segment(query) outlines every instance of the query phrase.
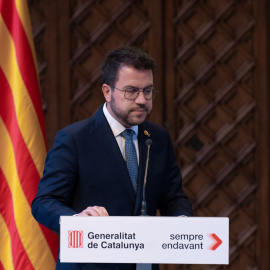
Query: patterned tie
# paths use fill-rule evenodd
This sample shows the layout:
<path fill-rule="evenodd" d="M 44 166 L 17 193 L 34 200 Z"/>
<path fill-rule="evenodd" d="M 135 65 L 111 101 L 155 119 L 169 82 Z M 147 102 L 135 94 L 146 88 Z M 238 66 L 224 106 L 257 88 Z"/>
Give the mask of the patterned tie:
<path fill-rule="evenodd" d="M 133 186 L 135 191 L 137 190 L 137 182 L 138 168 L 138 164 L 136 151 L 135 146 L 132 139 L 134 132 L 132 129 L 127 129 L 122 132 L 122 135 L 125 139 L 125 153 L 127 166 L 132 183 Z"/>

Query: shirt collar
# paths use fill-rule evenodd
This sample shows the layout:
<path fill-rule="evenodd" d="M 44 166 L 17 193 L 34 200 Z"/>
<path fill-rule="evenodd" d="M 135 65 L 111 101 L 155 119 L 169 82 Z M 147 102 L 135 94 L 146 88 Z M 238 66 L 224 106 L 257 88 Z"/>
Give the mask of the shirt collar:
<path fill-rule="evenodd" d="M 103 111 L 106 118 L 110 126 L 115 137 L 120 135 L 126 128 L 120 123 L 112 116 L 111 115 L 108 111 L 106 105 L 106 101 L 103 106 Z M 129 128 L 132 129 L 135 133 L 137 137 L 138 135 L 138 125 L 136 125 Z"/>

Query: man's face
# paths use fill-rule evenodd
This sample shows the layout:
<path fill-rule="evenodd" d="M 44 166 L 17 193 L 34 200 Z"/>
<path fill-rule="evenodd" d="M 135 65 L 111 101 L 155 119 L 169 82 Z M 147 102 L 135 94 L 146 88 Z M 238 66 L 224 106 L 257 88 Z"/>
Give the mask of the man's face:
<path fill-rule="evenodd" d="M 153 85 L 153 75 L 152 70 L 138 70 L 132 67 L 124 66 L 118 71 L 118 80 L 115 87 L 119 89 L 111 89 L 108 85 L 104 84 L 103 87 L 103 91 L 105 98 L 107 102 L 107 108 L 110 114 L 119 122 L 126 127 L 130 127 L 134 125 L 138 125 L 144 122 L 146 118 L 150 113 L 152 109 L 152 100 L 146 100 L 142 91 L 135 100 L 129 100 L 124 97 L 124 92 L 117 90 L 120 89 L 124 90 L 131 87 L 140 88 L 140 90 Z"/>

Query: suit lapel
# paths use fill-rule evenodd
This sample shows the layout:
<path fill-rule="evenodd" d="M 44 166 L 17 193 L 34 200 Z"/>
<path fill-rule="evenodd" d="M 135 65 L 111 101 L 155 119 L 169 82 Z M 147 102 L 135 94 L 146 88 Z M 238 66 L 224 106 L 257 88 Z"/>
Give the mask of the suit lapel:
<path fill-rule="evenodd" d="M 104 115 L 101 107 L 95 115 L 96 127 L 92 133 L 92 135 L 97 144 L 98 147 L 102 153 L 106 160 L 109 165 L 113 170 L 126 191 L 129 195 L 131 199 L 135 202 L 136 197 L 130 178 L 125 161 L 124 160 L 118 145 L 109 125 Z"/>

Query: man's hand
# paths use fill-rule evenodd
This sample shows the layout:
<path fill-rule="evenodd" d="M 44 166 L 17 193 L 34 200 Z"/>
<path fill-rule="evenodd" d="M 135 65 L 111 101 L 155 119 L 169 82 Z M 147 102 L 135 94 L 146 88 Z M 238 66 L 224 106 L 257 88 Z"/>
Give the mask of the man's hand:
<path fill-rule="evenodd" d="M 90 206 L 92 207 L 87 207 L 87 208 L 77 215 L 78 216 L 109 216 L 108 212 L 107 211 L 104 207 L 96 206 Z"/>

